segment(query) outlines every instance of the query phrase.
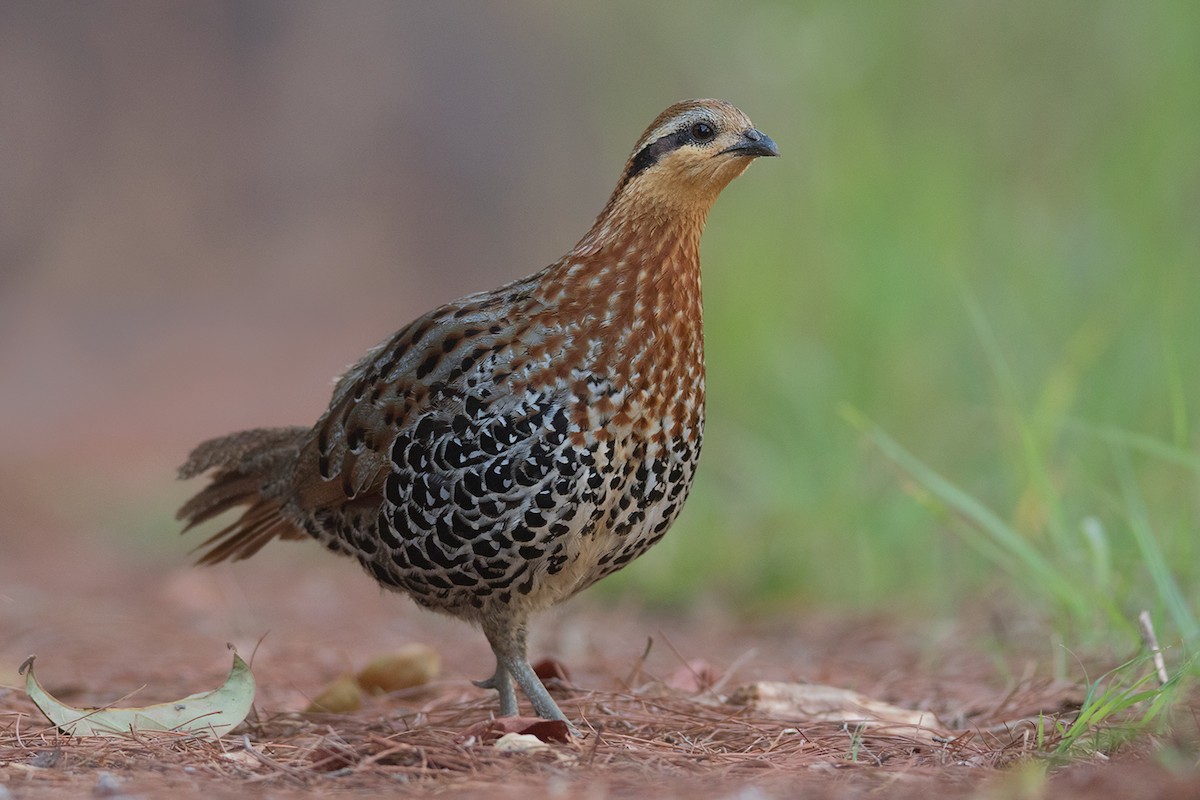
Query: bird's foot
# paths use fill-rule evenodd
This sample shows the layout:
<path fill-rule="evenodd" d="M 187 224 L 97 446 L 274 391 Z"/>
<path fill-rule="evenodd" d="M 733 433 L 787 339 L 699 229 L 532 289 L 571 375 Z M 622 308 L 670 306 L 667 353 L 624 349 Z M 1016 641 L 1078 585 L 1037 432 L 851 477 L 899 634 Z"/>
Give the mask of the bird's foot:
<path fill-rule="evenodd" d="M 497 691 L 499 695 L 499 716 L 517 716 L 518 708 L 516 693 L 512 678 L 508 671 L 498 663 L 495 672 L 489 678 L 472 682 L 477 686 L 484 689 L 492 689 Z"/>

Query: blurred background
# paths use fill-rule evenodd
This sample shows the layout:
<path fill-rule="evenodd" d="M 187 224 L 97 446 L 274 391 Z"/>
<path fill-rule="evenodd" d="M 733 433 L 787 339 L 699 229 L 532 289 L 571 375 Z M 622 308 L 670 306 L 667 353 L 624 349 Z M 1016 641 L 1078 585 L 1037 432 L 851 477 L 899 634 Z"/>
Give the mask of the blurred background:
<path fill-rule="evenodd" d="M 777 141 L 785 157 L 756 164 L 717 203 L 703 245 L 710 404 L 704 460 L 689 506 L 670 537 L 635 565 L 592 591 L 592 602 L 630 601 L 671 609 L 709 601 L 747 613 L 827 609 L 944 615 L 989 602 L 1053 620 L 1076 637 L 1113 627 L 1143 607 L 1154 610 L 1171 641 L 1197 642 L 1200 502 L 1200 6 L 1190 2 L 715 2 L 303 3 L 239 0 L 232 2 L 3 3 L 0 11 L 0 580 L 16 581 L 14 555 L 76 541 L 163 569 L 188 559 L 172 511 L 195 487 L 174 482 L 174 469 L 199 440 L 245 427 L 312 423 L 327 404 L 332 378 L 366 349 L 430 306 L 533 272 L 569 249 L 601 208 L 638 133 L 669 102 L 701 95 L 730 99 Z M 277 570 L 269 551 L 254 568 Z"/>

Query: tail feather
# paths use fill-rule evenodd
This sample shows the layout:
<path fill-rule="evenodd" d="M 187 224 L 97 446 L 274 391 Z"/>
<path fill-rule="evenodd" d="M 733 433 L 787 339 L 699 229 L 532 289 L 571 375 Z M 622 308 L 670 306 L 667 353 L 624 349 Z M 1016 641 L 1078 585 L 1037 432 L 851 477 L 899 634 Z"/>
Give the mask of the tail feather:
<path fill-rule="evenodd" d="M 177 518 L 184 521 L 186 531 L 235 507 L 248 506 L 237 520 L 223 528 L 196 548 L 201 553 L 198 564 L 211 564 L 226 560 L 240 560 L 250 557 L 273 538 L 302 539 L 307 535 L 282 513 L 291 471 L 309 429 L 299 427 L 243 431 L 205 442 L 195 448 L 179 471 L 179 477 L 187 479 L 215 469 L 208 485 L 185 503 L 178 511 Z"/>
<path fill-rule="evenodd" d="M 223 475 L 218 473 L 207 487 L 187 501 L 177 512 L 177 519 L 188 520 L 183 533 L 221 514 L 228 510 L 247 503 L 248 499 L 258 494 L 262 482 L 255 476 L 243 476 Z"/>
<path fill-rule="evenodd" d="M 243 560 L 253 555 L 275 537 L 287 539 L 304 537 L 294 527 L 279 515 L 278 505 L 272 506 L 261 502 L 250 507 L 238 520 L 222 529 L 192 551 L 202 553 L 196 562 L 200 565 L 210 565 L 225 560 Z"/>

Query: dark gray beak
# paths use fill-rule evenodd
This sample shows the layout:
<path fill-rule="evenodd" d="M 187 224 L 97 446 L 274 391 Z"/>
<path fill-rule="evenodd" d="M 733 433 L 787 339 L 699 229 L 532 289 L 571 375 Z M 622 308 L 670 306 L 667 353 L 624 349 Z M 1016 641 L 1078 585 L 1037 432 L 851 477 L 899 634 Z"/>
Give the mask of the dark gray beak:
<path fill-rule="evenodd" d="M 776 157 L 780 155 L 778 147 L 770 137 L 756 129 L 751 128 L 742 134 L 739 142 L 720 152 L 724 154 L 733 154 L 738 156 L 753 157 L 772 156 Z"/>

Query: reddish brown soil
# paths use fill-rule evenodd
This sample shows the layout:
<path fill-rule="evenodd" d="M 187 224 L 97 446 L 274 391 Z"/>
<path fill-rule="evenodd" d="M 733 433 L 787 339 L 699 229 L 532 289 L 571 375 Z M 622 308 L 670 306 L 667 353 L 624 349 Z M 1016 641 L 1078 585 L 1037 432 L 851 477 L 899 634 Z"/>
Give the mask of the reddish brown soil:
<path fill-rule="evenodd" d="M 555 797 L 1041 797 L 1200 797 L 1196 747 L 1144 736 L 1108 753 L 1059 764 L 1038 754 L 1029 726 L 995 727 L 1042 711 L 1068 719 L 1081 696 L 1078 686 L 1048 679 L 1053 643 L 1033 630 L 979 635 L 979 626 L 873 619 L 842 619 L 806 614 L 752 621 L 732 617 L 712 598 L 686 616 L 668 617 L 578 602 L 537 622 L 533 655 L 553 655 L 569 668 L 573 687 L 559 689 L 560 702 L 586 735 L 538 754 L 505 754 L 463 733 L 492 714 L 493 697 L 468 682 L 490 672 L 490 655 L 480 634 L 453 620 L 421 612 L 403 598 L 382 594 L 349 563 L 326 557 L 314 547 L 276 545 L 250 563 L 205 570 L 137 557 L 99 533 L 88 537 L 33 517 L 11 530 L 0 548 L 0 799 L 63 796 L 285 797 L 378 793 L 506 798 L 545 795 Z M 166 700 L 217 685 L 228 667 L 227 641 L 252 658 L 259 687 L 255 714 L 245 728 L 219 742 L 72 740 L 53 733 L 21 690 L 15 667 L 36 652 L 40 679 L 53 692 L 74 705 L 103 705 L 138 689 L 133 704 Z M 757 680 L 810 681 L 854 689 L 879 700 L 932 711 L 964 735 L 944 744 L 879 734 L 856 737 L 837 724 L 777 721 L 719 702 L 731 688 Z M 353 715 L 297 715 L 326 683 L 378 655 L 416 640 L 436 647 L 444 659 L 443 678 L 422 690 L 373 701 Z M 717 693 L 694 695 L 664 684 L 685 662 L 700 659 L 724 678 Z M 1194 732 L 1197 704 L 1177 714 L 1179 730 Z M 1049 786 L 1038 791 L 1040 770 L 1051 771 Z M 20 518 L 20 500 L 7 505 Z"/>

